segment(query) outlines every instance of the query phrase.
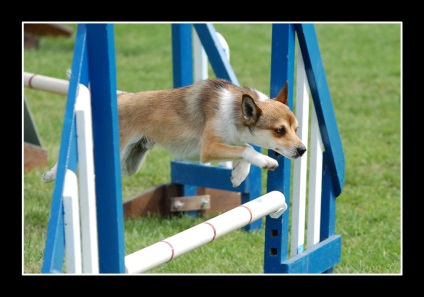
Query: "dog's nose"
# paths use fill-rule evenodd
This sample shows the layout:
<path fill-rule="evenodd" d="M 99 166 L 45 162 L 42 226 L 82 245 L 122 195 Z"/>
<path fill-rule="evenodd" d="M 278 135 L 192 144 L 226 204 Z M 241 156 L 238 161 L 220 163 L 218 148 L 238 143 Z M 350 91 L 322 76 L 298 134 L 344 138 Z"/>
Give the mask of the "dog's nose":
<path fill-rule="evenodd" d="M 302 147 L 298 147 L 297 150 L 298 155 L 301 156 L 306 152 L 306 147 L 304 146 L 300 146 Z"/>

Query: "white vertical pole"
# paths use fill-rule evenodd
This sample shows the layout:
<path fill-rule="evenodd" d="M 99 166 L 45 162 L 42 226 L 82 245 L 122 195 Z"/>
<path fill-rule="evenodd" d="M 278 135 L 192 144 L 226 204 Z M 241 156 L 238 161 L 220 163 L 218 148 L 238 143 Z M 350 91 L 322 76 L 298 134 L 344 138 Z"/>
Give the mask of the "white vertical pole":
<path fill-rule="evenodd" d="M 311 127 L 311 133 L 310 156 L 311 160 L 310 164 L 309 181 L 308 213 L 307 247 L 308 249 L 320 241 L 320 225 L 322 185 L 322 168 L 323 150 L 323 146 L 318 124 L 315 108 L 312 108 Z"/>
<path fill-rule="evenodd" d="M 230 49 L 228 44 L 223 36 L 218 32 L 217 31 L 217 36 L 222 46 L 224 51 L 226 54 L 228 61 L 230 61 Z"/>
<path fill-rule="evenodd" d="M 298 254 L 304 250 L 305 211 L 306 197 L 307 167 L 307 153 L 300 158 L 294 161 L 293 185 L 292 220 L 292 231 L 291 252 L 291 256 Z M 296 87 L 296 114 L 299 124 L 298 135 L 307 148 L 308 145 L 309 107 L 309 93 L 307 80 L 302 55 L 299 47 L 298 55 Z"/>
<path fill-rule="evenodd" d="M 93 147 L 91 101 L 90 92 L 84 85 L 80 84 L 75 106 L 77 132 L 79 177 L 80 183 L 80 205 L 82 232 L 83 273 L 99 274 L 98 252 L 97 223 L 95 186 Z"/>
<path fill-rule="evenodd" d="M 194 77 L 195 81 L 199 81 L 208 78 L 208 60 L 207 55 L 205 51 L 197 34 L 196 30 L 193 29 L 194 55 Z"/>
<path fill-rule="evenodd" d="M 64 186 L 62 195 L 63 197 L 64 219 L 66 262 L 66 272 L 72 274 L 81 274 L 82 270 L 81 250 L 80 227 L 79 207 L 78 196 L 78 183 L 76 175 L 73 171 L 68 169 L 65 173 Z"/>

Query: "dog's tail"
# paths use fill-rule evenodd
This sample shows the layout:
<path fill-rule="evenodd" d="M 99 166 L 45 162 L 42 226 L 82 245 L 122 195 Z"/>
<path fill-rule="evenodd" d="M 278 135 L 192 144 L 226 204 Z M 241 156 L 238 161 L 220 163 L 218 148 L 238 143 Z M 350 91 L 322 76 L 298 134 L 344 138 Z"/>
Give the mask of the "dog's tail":
<path fill-rule="evenodd" d="M 138 142 L 132 143 L 128 145 L 123 150 L 121 154 L 121 168 L 122 174 L 127 175 L 132 175 L 139 171 L 140 168 L 144 162 L 146 157 L 149 150 L 153 148 L 154 143 L 151 139 L 146 137 L 142 137 Z M 47 183 L 52 182 L 56 180 L 57 168 L 57 162 L 51 169 L 47 171 L 42 175 L 42 179 L 43 183 Z"/>

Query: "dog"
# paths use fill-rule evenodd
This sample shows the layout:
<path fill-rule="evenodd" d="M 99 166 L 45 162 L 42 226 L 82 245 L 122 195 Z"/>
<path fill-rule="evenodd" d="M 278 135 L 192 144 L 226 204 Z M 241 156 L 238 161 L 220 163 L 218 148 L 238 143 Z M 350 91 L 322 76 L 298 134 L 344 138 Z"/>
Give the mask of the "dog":
<path fill-rule="evenodd" d="M 189 86 L 164 90 L 143 91 L 136 93 L 123 93 L 117 96 L 120 133 L 120 158 L 122 175 L 132 175 L 139 171 L 149 151 L 156 145 L 160 145 L 173 155 L 176 160 L 199 161 L 206 163 L 214 161 L 233 161 L 231 182 L 234 187 L 239 186 L 249 174 L 251 164 L 264 169 L 273 170 L 279 165 L 276 160 L 255 150 L 252 145 L 272 150 L 276 153 L 293 160 L 302 156 L 306 151 L 306 147 L 296 134 L 298 127 L 298 121 L 288 105 L 288 83 L 285 84 L 276 97 L 272 99 L 256 89 L 238 86 L 226 80 L 214 78 L 199 81 Z M 43 175 L 43 182 L 49 182 L 55 179 L 57 165 Z"/>

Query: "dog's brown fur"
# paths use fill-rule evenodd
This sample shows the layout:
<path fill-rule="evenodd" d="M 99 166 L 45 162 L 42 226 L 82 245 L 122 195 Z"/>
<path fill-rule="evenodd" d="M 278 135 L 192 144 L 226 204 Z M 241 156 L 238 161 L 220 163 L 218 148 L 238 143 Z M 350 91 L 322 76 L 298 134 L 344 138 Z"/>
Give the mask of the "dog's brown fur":
<path fill-rule="evenodd" d="M 276 160 L 253 149 L 249 144 L 272 150 L 291 159 L 295 159 L 303 155 L 307 149 L 295 133 L 298 128 L 297 120 L 287 104 L 287 82 L 274 100 L 255 89 L 240 87 L 221 79 L 206 79 L 185 87 L 165 90 L 145 91 L 134 93 L 125 93 L 118 96 L 121 162 L 122 173 L 128 175 L 136 173 L 144 161 L 148 152 L 156 144 L 163 146 L 177 159 L 186 160 L 199 160 L 203 162 L 220 161 L 233 161 L 232 183 L 235 187 L 245 180 L 250 170 L 250 163 L 265 169 L 274 169 L 279 165 Z M 44 182 L 54 181 L 56 173 L 56 166 L 43 175 Z"/>
<path fill-rule="evenodd" d="M 248 143 L 273 150 L 289 158 L 295 159 L 303 154 L 307 150 L 296 134 L 298 123 L 294 115 L 287 106 L 287 83 L 274 100 L 267 99 L 265 95 L 251 88 L 243 88 L 221 79 L 208 79 L 185 87 L 167 90 L 145 91 L 133 94 L 121 94 L 118 99 L 120 133 L 121 165 L 123 174 L 132 174 L 138 171 L 148 151 L 155 144 L 161 145 L 174 155 L 177 159 L 198 160 L 204 162 L 233 160 L 237 166 L 242 162 L 243 171 L 242 176 L 233 178 L 233 185 L 237 186 L 248 175 L 250 163 L 266 169 L 273 169 L 279 165 L 275 160 L 257 152 L 250 147 Z M 237 171 L 232 174 L 238 175 Z"/>

